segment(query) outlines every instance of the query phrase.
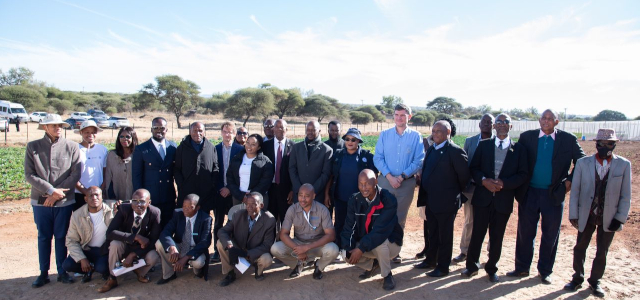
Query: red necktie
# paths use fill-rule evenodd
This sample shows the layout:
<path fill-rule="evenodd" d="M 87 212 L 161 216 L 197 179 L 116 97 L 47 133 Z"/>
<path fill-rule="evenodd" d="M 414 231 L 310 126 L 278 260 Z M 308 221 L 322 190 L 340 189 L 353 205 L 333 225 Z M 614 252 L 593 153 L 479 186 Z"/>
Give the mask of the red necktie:
<path fill-rule="evenodd" d="M 278 146 L 276 162 L 275 178 L 275 182 L 276 184 L 280 184 L 280 175 L 282 156 L 282 151 L 281 142 L 278 142 Z"/>

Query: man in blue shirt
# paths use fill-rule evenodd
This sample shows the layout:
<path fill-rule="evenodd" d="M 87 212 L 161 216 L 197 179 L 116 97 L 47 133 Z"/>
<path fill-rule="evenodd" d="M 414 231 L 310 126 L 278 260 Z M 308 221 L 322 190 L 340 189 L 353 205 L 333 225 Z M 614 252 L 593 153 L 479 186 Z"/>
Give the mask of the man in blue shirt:
<path fill-rule="evenodd" d="M 413 199 L 416 182 L 415 176 L 422 164 L 425 154 L 421 134 L 414 130 L 408 128 L 408 123 L 411 118 L 411 108 L 403 104 L 397 104 L 394 109 L 394 117 L 395 127 L 382 131 L 376 145 L 374 159 L 374 163 L 376 167 L 381 173 L 378 179 L 380 187 L 389 191 L 397 198 L 398 207 L 397 211 L 398 221 L 402 228 L 404 228 L 409 208 Z M 393 260 L 397 263 L 402 262 L 399 256 Z"/>

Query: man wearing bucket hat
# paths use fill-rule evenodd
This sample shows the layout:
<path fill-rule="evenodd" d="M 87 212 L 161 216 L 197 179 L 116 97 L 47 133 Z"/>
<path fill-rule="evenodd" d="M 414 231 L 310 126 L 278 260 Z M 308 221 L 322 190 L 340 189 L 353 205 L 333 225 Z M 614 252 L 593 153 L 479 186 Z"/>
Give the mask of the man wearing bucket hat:
<path fill-rule="evenodd" d="M 571 281 L 564 288 L 565 290 L 574 291 L 580 288 L 584 280 L 584 263 L 586 256 L 586 251 L 590 243 L 593 233 L 597 231 L 596 246 L 596 254 L 592 265 L 590 278 L 587 280 L 594 294 L 599 297 L 605 297 L 604 291 L 599 284 L 604 273 L 606 264 L 606 257 L 616 231 L 621 231 L 630 211 L 631 189 L 631 164 L 627 159 L 613 154 L 618 139 L 613 129 L 599 129 L 596 139 L 597 154 L 579 159 L 575 167 L 570 197 L 569 218 L 572 226 L 578 229 L 577 241 L 574 250 L 573 268 L 575 272 Z"/>
<path fill-rule="evenodd" d="M 96 143 L 96 134 L 102 131 L 93 120 L 85 120 L 81 125 L 79 129 L 73 132 L 82 136 L 82 141 L 79 145 L 81 165 L 81 173 L 80 180 L 76 183 L 74 211 L 81 207 L 86 203 L 85 198 L 89 191 L 89 187 L 96 186 L 105 189 L 102 185 L 104 176 L 104 169 L 106 166 L 106 160 L 108 153 L 108 149 L 103 145 Z"/>
<path fill-rule="evenodd" d="M 25 179 L 31 186 L 31 204 L 33 208 L 34 218 L 38 232 L 38 247 L 40 274 L 32 284 L 34 288 L 40 287 L 49 282 L 48 271 L 50 266 L 51 248 L 51 240 L 55 236 L 55 250 L 56 264 L 59 274 L 57 280 L 64 283 L 72 283 L 73 279 L 65 272 L 62 266 L 67 254 L 65 241 L 75 200 L 73 189 L 80 178 L 81 169 L 79 148 L 77 143 L 62 138 L 62 129 L 70 126 L 57 114 L 48 114 L 38 126 L 38 130 L 44 130 L 45 134 L 43 138 L 28 143 L 25 152 Z"/>

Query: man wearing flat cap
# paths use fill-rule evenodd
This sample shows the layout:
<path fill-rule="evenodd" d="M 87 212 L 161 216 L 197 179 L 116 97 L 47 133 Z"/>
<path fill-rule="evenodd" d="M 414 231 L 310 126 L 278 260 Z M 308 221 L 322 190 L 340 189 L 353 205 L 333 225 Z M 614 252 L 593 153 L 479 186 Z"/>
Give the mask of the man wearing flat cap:
<path fill-rule="evenodd" d="M 565 286 L 565 290 L 574 291 L 580 289 L 584 279 L 584 263 L 586 256 L 586 251 L 590 243 L 593 233 L 597 232 L 595 258 L 592 265 L 590 278 L 587 280 L 595 296 L 605 297 L 604 291 L 600 285 L 600 280 L 604 274 L 606 263 L 606 257 L 616 231 L 621 231 L 630 211 L 631 187 L 631 164 L 627 159 L 613 154 L 618 139 L 613 129 L 600 129 L 595 140 L 597 153 L 591 156 L 585 157 L 578 160 L 575 167 L 570 198 L 569 218 L 572 226 L 579 230 L 574 251 L 573 266 L 574 270 L 573 279 Z"/>

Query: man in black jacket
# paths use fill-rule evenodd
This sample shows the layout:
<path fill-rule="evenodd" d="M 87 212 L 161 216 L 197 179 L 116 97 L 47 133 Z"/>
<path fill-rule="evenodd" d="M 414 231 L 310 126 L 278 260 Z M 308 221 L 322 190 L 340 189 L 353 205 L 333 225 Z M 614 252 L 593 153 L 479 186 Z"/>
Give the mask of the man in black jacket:
<path fill-rule="evenodd" d="M 294 143 L 291 139 L 287 138 L 287 121 L 280 119 L 275 121 L 274 132 L 275 138 L 264 142 L 264 146 L 263 152 L 273 164 L 274 168 L 274 177 L 271 185 L 269 189 L 268 194 L 270 200 L 268 204 L 268 211 L 272 213 L 278 222 L 282 222 L 286 214 L 287 210 L 293 201 L 293 196 L 292 185 L 289 170 L 289 159 Z"/>
<path fill-rule="evenodd" d="M 331 169 L 330 160 L 333 154 L 331 147 L 321 141 L 320 132 L 320 124 L 316 120 L 307 122 L 306 129 L 306 136 L 304 140 L 295 144 L 292 149 L 289 164 L 289 170 L 292 183 L 293 197 L 293 203 L 297 202 L 297 195 L 301 186 L 307 182 L 313 185 L 316 196 L 315 200 L 323 204 L 325 195 L 324 190 L 331 174 Z"/>
<path fill-rule="evenodd" d="M 384 279 L 383 288 L 387 290 L 395 289 L 395 281 L 391 272 L 391 260 L 400 253 L 403 237 L 403 230 L 398 222 L 397 213 L 397 200 L 389 191 L 380 188 L 377 184 L 376 174 L 371 169 L 364 169 L 358 176 L 358 187 L 360 192 L 354 195 L 349 199 L 347 216 L 344 228 L 341 233 L 342 245 L 342 255 L 349 264 L 354 264 L 366 271 L 360 275 L 360 279 L 365 279 L 374 276 L 377 270 L 381 268 L 381 275 Z"/>
<path fill-rule="evenodd" d="M 470 169 L 473 179 L 477 186 L 473 194 L 473 213 L 474 217 L 473 228 L 466 263 L 466 268 L 462 273 L 462 277 L 470 277 L 476 275 L 479 268 L 479 259 L 483 241 L 488 227 L 489 231 L 489 259 L 484 266 L 491 282 L 498 282 L 497 269 L 497 263 L 500 257 L 503 239 L 508 220 L 513 210 L 513 205 L 515 194 L 515 190 L 527 180 L 527 170 L 526 151 L 521 144 L 515 144 L 508 135 L 511 128 L 511 118 L 504 113 L 497 116 L 493 126 L 496 131 L 495 137 L 481 141 L 478 145 L 470 165 Z"/>

